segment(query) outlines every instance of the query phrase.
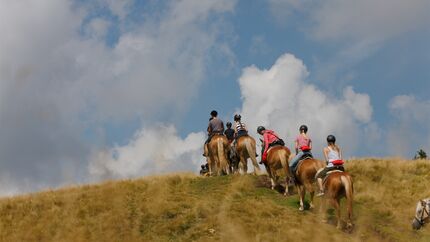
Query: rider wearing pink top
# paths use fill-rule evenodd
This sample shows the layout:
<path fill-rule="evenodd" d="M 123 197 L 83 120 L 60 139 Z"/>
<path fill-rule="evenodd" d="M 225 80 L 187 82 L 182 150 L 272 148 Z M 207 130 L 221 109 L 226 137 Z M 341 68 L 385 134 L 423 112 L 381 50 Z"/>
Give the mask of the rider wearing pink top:
<path fill-rule="evenodd" d="M 299 129 L 300 133 L 297 137 L 295 143 L 296 156 L 291 160 L 289 166 L 290 166 L 290 170 L 293 174 L 295 170 L 298 163 L 302 157 L 305 153 L 311 156 L 312 156 L 311 152 L 310 151 L 312 148 L 312 142 L 308 135 L 307 134 L 308 129 L 306 125 L 301 125 Z"/>
<path fill-rule="evenodd" d="M 302 148 L 309 147 L 310 147 L 311 141 L 311 140 L 307 135 L 306 137 L 300 134 L 300 135 L 297 136 L 296 140 L 298 148 L 302 150 Z"/>

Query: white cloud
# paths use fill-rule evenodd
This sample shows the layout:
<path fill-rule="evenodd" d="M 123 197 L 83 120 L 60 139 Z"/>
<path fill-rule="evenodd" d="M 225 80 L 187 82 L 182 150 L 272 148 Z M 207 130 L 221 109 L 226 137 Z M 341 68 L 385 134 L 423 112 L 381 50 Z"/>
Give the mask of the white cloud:
<path fill-rule="evenodd" d="M 99 6 L 97 2 L 81 3 L 64 0 L 16 1 L 0 1 L 0 27 L 3 36 L 0 45 L 0 125 L 0 157 L 1 163 L 0 176 L 4 173 L 12 173 L 10 183 L 22 191 L 48 186 L 56 186 L 65 182 L 79 182 L 88 178 L 88 154 L 98 145 L 104 145 L 104 140 L 95 145 L 87 140 L 100 140 L 97 134 L 94 130 L 108 122 L 120 122 L 138 119 L 149 126 L 161 116 L 167 117 L 166 123 L 174 120 L 176 116 L 188 108 L 205 76 L 207 64 L 220 46 L 228 54 L 228 43 L 221 41 L 219 36 L 223 34 L 225 23 L 217 20 L 225 13 L 233 10 L 236 1 L 200 1 L 190 0 L 165 2 L 162 9 L 149 13 L 144 22 L 125 23 L 130 12 L 130 1 L 108 1 Z M 102 16 L 88 19 L 88 15 L 107 6 L 119 18 L 120 26 L 127 25 L 119 34 L 117 43 L 112 47 L 106 46 L 104 37 L 109 26 L 116 23 Z M 22 177 L 26 177 L 29 182 L 24 182 Z"/>
<path fill-rule="evenodd" d="M 346 154 L 353 154 L 359 147 L 362 134 L 361 130 L 371 125 L 372 108 L 369 97 L 365 94 L 355 93 L 351 86 L 345 89 L 343 98 L 338 99 L 310 84 L 306 83 L 307 71 L 303 62 L 290 54 L 283 54 L 273 66 L 266 70 L 261 70 L 254 66 L 245 68 L 239 80 L 243 101 L 242 112 L 244 119 L 254 134 L 257 126 L 262 125 L 274 130 L 284 137 L 291 148 L 294 139 L 298 133 L 298 129 L 301 124 L 309 125 L 309 133 L 313 138 L 315 147 L 313 152 L 320 157 L 322 147 L 325 143 L 325 139 L 328 134 L 333 134 L 337 136 L 340 144 L 345 150 Z"/>
<path fill-rule="evenodd" d="M 98 39 L 102 40 L 103 41 L 106 36 L 110 23 L 110 22 L 104 19 L 100 18 L 94 18 L 87 24 L 85 30 L 85 34 L 91 38 Z"/>
<path fill-rule="evenodd" d="M 119 19 L 123 19 L 127 16 L 129 8 L 130 8 L 133 2 L 133 0 L 109 0 L 105 1 L 101 1 L 105 3 L 106 3 L 111 10 L 113 14 L 114 14 L 121 18 Z"/>
<path fill-rule="evenodd" d="M 137 132 L 127 145 L 119 147 L 115 147 L 106 151 L 97 152 L 90 161 L 89 167 L 90 173 L 94 178 L 126 178 L 179 171 L 193 171 L 197 172 L 204 160 L 202 156 L 202 149 L 205 138 L 205 134 L 201 132 L 199 133 L 190 133 L 187 137 L 183 139 L 178 136 L 175 129 L 172 125 L 167 126 L 163 125 L 159 125 L 149 128 L 143 128 Z"/>

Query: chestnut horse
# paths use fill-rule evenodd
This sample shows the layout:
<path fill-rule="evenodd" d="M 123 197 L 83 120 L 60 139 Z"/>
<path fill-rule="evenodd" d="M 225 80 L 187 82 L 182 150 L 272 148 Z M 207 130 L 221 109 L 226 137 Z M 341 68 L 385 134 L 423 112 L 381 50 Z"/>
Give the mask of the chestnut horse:
<path fill-rule="evenodd" d="M 324 167 L 324 164 L 320 161 L 312 158 L 308 158 L 300 161 L 296 170 L 295 176 L 296 180 L 296 185 L 300 199 L 300 205 L 299 210 L 302 211 L 304 210 L 304 202 L 306 191 L 310 192 L 310 203 L 309 201 L 310 209 L 314 207 L 313 201 L 315 192 L 313 184 L 316 182 L 315 176 L 318 170 Z"/>
<path fill-rule="evenodd" d="M 221 175 L 222 173 L 227 174 L 229 174 L 229 165 L 227 155 L 227 150 L 229 149 L 229 145 L 228 140 L 224 135 L 217 134 L 212 137 L 212 138 L 208 145 L 207 149 L 208 153 L 207 160 L 209 168 L 209 174 L 211 175 L 215 173 L 216 174 Z"/>
<path fill-rule="evenodd" d="M 347 221 L 347 228 L 350 229 L 353 227 L 352 221 L 352 217 L 353 189 L 353 181 L 349 173 L 341 171 L 333 171 L 329 172 L 323 183 L 325 194 L 322 203 L 323 212 L 325 215 L 326 209 L 326 200 L 329 200 L 331 204 L 336 210 L 337 224 L 337 228 L 341 230 L 341 221 L 340 200 L 342 197 L 346 197 L 347 214 L 348 212 Z"/>
<path fill-rule="evenodd" d="M 279 177 L 277 174 L 278 170 L 282 169 L 284 170 L 287 177 L 289 176 L 289 171 L 288 160 L 291 153 L 288 147 L 283 146 L 279 145 L 278 145 L 271 147 L 267 152 L 267 160 L 264 164 L 266 168 L 268 174 L 271 179 L 271 189 L 273 190 L 277 184 L 277 181 Z M 288 189 L 285 190 L 285 196 L 288 191 Z"/>
<path fill-rule="evenodd" d="M 256 144 L 255 139 L 250 136 L 246 135 L 242 136 L 237 139 L 236 150 L 236 154 L 239 156 L 240 160 L 239 167 L 243 172 L 245 175 L 247 172 L 248 167 L 247 162 L 248 158 L 250 158 L 253 164 L 254 168 L 254 174 L 259 175 L 261 174 L 261 170 L 258 164 L 256 157 Z"/>

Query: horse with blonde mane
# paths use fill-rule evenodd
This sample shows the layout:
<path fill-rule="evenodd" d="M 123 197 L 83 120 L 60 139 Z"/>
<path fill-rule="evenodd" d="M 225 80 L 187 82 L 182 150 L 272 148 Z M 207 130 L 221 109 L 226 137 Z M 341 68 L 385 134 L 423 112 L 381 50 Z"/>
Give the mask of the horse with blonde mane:
<path fill-rule="evenodd" d="M 243 135 L 245 136 L 242 136 L 237 139 L 236 148 L 236 153 L 239 158 L 240 158 L 239 165 L 239 169 L 245 174 L 247 173 L 248 167 L 247 163 L 248 159 L 249 158 L 250 158 L 254 167 L 254 174 L 259 175 L 261 174 L 261 170 L 258 164 L 256 157 L 256 144 L 255 139 L 248 135 Z"/>
<path fill-rule="evenodd" d="M 291 153 L 288 147 L 287 147 L 280 145 L 275 145 L 277 146 L 270 147 L 267 152 L 267 159 L 265 163 L 264 164 L 266 168 L 268 174 L 271 180 L 271 189 L 274 190 L 278 182 L 277 181 L 279 177 L 277 174 L 277 171 L 282 169 L 285 173 L 288 178 L 289 174 L 289 171 L 288 160 Z M 287 194 L 288 190 L 287 188 L 285 191 L 285 195 Z"/>
<path fill-rule="evenodd" d="M 337 228 L 342 229 L 341 222 L 340 198 L 344 197 L 346 198 L 347 214 L 347 229 L 351 229 L 353 227 L 352 220 L 352 215 L 353 191 L 353 181 L 349 173 L 342 171 L 332 171 L 328 173 L 328 174 L 323 183 L 324 188 L 325 192 L 321 207 L 323 210 L 324 215 L 326 211 L 326 200 L 329 200 L 331 204 L 336 210 L 337 224 Z"/>
<path fill-rule="evenodd" d="M 207 161 L 209 168 L 209 175 L 216 174 L 220 175 L 223 173 L 228 175 L 230 170 L 229 168 L 229 164 L 227 156 L 227 150 L 229 149 L 229 145 L 228 140 L 225 135 L 217 134 L 212 137 L 212 138 L 207 147 Z"/>
<path fill-rule="evenodd" d="M 310 203 L 309 201 L 310 209 L 314 207 L 313 201 L 315 192 L 313 184 L 316 182 L 315 176 L 318 170 L 324 167 L 324 164 L 320 161 L 316 159 L 312 158 L 305 158 L 298 163 L 296 171 L 294 175 L 295 177 L 295 181 L 298 192 L 300 199 L 300 205 L 299 210 L 302 211 L 304 210 L 304 201 L 307 190 L 310 194 Z"/>

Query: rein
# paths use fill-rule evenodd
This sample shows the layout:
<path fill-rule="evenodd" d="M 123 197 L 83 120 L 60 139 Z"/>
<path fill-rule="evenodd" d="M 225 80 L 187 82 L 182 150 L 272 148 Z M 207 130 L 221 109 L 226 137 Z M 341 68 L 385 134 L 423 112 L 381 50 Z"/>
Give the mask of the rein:
<path fill-rule="evenodd" d="M 423 210 L 422 210 L 420 218 L 419 219 L 416 215 L 414 219 L 422 226 L 425 224 L 424 219 L 423 219 L 425 214 L 426 214 L 428 218 L 430 215 L 430 213 L 428 209 L 426 208 L 430 206 L 430 202 L 428 201 L 426 202 L 422 201 L 423 204 L 424 202 Z"/>

